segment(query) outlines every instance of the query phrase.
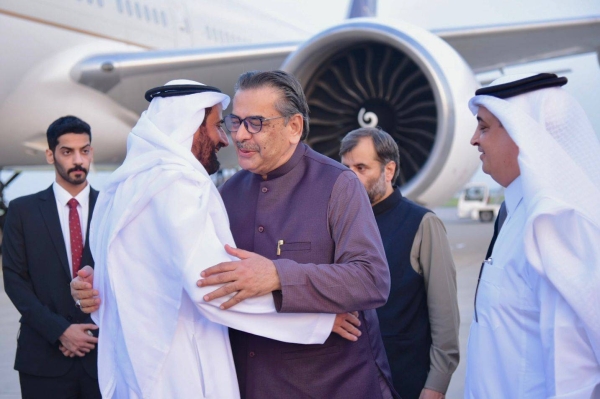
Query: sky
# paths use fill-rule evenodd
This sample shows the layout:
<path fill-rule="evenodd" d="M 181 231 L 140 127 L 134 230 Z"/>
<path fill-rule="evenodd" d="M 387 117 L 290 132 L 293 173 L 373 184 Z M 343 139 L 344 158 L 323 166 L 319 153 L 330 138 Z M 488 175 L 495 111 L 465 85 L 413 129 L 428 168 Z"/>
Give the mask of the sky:
<path fill-rule="evenodd" d="M 427 29 L 458 28 L 566 18 L 575 18 L 585 16 L 600 16 L 600 0 L 576 0 L 570 1 L 554 0 L 381 0 L 378 3 L 378 14 L 393 19 L 400 19 Z M 594 126 L 596 133 L 600 135 L 600 115 L 597 111 L 597 106 L 600 102 L 600 70 L 597 57 L 594 53 L 506 68 L 504 73 L 518 73 L 548 71 L 567 71 L 561 74 L 567 76 L 570 82 L 564 88 L 575 96 L 583 105 Z M 231 4 L 243 3 L 260 9 L 263 13 L 301 28 L 309 35 L 343 21 L 349 8 L 349 0 L 305 0 L 301 1 L 269 0 L 230 0 Z M 38 191 L 50 185 L 54 178 L 54 172 L 26 172 L 4 191 L 7 200 Z M 89 180 L 94 187 L 101 188 L 108 174 L 104 172 L 90 173 Z M 494 188 L 499 187 L 492 179 L 479 170 L 471 181 L 485 182 Z M 0 179 L 5 182 L 11 174 L 0 171 Z"/>

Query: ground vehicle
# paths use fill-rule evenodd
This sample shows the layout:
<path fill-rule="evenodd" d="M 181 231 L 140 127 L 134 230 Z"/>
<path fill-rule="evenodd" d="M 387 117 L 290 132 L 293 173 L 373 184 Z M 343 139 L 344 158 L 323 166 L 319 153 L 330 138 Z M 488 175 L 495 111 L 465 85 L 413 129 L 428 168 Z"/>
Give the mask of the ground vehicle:
<path fill-rule="evenodd" d="M 457 214 L 459 218 L 469 218 L 483 222 L 492 222 L 497 215 L 500 208 L 500 203 L 492 203 L 489 188 L 485 183 L 471 183 L 466 185 L 458 200 L 457 209 Z"/>

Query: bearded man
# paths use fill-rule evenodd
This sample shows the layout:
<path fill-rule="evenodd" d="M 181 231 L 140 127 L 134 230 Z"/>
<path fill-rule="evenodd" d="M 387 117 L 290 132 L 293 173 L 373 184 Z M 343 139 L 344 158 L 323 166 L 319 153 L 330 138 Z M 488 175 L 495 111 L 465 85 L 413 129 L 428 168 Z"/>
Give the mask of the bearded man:
<path fill-rule="evenodd" d="M 402 196 L 399 188 L 394 184 L 399 174 L 400 159 L 398 146 L 389 134 L 377 128 L 360 128 L 347 134 L 341 142 L 340 155 L 343 164 L 355 172 L 367 191 L 382 239 L 391 277 L 391 290 L 387 303 L 377 310 L 383 341 L 392 373 L 394 388 L 405 399 L 436 399 L 444 397 L 453 373 L 459 363 L 459 316 L 457 298 L 456 273 L 444 225 L 434 213 Z"/>
<path fill-rule="evenodd" d="M 93 157 L 90 126 L 76 116 L 65 116 L 54 121 L 47 130 L 48 147 L 45 160 L 55 168 L 56 180 L 48 189 L 35 194 L 15 199 L 10 203 L 4 232 L 2 259 L 5 291 L 21 315 L 15 366 L 19 373 L 21 393 L 24 398 L 100 398 L 97 377 L 97 327 L 88 316 L 74 305 L 67 286 L 82 265 L 94 265 L 88 242 L 88 227 L 98 194 L 88 183 L 87 176 Z"/>

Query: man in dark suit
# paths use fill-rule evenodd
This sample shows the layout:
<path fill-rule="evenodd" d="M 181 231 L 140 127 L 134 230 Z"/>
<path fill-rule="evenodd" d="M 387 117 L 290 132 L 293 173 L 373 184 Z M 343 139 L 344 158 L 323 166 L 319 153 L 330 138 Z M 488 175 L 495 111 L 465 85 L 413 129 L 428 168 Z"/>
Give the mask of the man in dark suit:
<path fill-rule="evenodd" d="M 81 312 L 70 296 L 69 283 L 82 265 L 94 265 L 87 241 L 89 223 L 98 194 L 87 182 L 87 176 L 93 157 L 90 125 L 75 117 L 67 116 L 58 119 L 49 126 L 47 136 L 49 148 L 46 152 L 47 162 L 55 166 L 56 180 L 47 190 L 11 201 L 7 215 L 2 246 L 2 257 L 5 291 L 21 314 L 15 368 L 19 372 L 22 398 L 100 398 L 97 379 L 96 353 L 97 329 L 88 315 Z"/>

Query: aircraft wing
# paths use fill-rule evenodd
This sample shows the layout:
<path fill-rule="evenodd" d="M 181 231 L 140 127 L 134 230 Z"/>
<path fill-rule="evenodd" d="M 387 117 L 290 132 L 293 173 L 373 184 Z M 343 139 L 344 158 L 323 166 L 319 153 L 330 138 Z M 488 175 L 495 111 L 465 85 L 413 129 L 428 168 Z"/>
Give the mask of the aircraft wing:
<path fill-rule="evenodd" d="M 97 55 L 83 60 L 72 69 L 71 76 L 75 81 L 104 93 L 126 108 L 139 114 L 146 109 L 148 104 L 143 97 L 143 93 L 150 88 L 163 85 L 167 81 L 180 78 L 194 80 L 218 87 L 231 96 L 233 95 L 233 86 L 241 73 L 253 70 L 271 70 L 279 67 L 290 53 L 298 46 L 294 42 L 236 47 L 228 47 L 151 51 Z"/>
<path fill-rule="evenodd" d="M 399 21 L 386 21 L 376 18 L 352 19 L 328 29 L 301 43 L 262 44 L 253 46 L 151 51 L 96 55 L 79 62 L 71 71 L 71 76 L 76 82 L 95 89 L 129 110 L 139 113 L 148 106 L 142 95 L 146 90 L 176 78 L 187 78 L 219 87 L 231 96 L 238 75 L 249 70 L 268 70 L 282 68 L 298 77 L 303 84 L 311 112 L 311 132 L 307 141 L 315 150 L 334 158 L 338 155 L 340 139 L 349 131 L 362 126 L 380 126 L 394 137 L 402 150 L 403 163 L 400 167 L 401 185 L 405 196 L 421 203 L 433 206 L 465 184 L 479 163 L 475 149 L 468 144 L 475 120 L 464 104 L 478 86 L 474 74 L 526 62 L 595 51 L 600 48 L 600 16 L 586 18 L 447 30 L 427 31 Z M 232 146 L 218 153 L 223 167 L 234 167 L 236 159 Z"/>
<path fill-rule="evenodd" d="M 139 114 L 148 106 L 141 95 L 149 88 L 161 85 L 174 78 L 186 78 L 203 82 L 219 87 L 229 95 L 233 95 L 233 84 L 241 73 L 251 70 L 266 70 L 279 68 L 288 55 L 298 49 L 299 43 L 277 43 L 247 46 L 165 50 L 99 55 L 83 60 L 72 69 L 71 75 L 75 81 L 105 93 L 122 106 Z M 596 51 L 600 48 L 600 16 L 528 23 L 430 31 L 446 41 L 464 58 L 475 73 L 483 72 L 521 63 Z"/>
<path fill-rule="evenodd" d="M 475 73 L 483 72 L 512 65 L 553 58 L 590 52 L 597 52 L 600 48 L 600 16 L 584 18 L 557 20 L 552 21 L 446 30 L 431 30 L 447 42 L 467 61 Z"/>

